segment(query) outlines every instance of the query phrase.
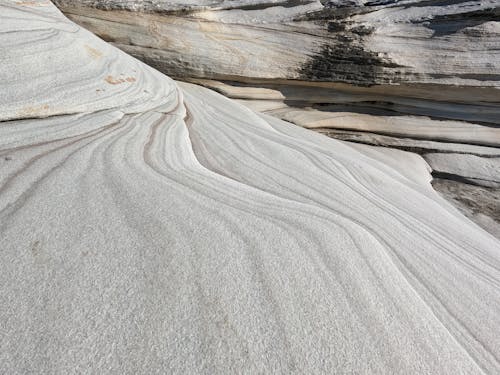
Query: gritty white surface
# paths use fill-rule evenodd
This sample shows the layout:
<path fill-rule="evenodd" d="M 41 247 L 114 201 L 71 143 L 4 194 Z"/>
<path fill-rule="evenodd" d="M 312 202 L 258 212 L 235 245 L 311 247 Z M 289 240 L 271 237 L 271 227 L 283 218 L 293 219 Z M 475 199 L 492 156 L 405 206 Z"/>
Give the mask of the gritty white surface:
<path fill-rule="evenodd" d="M 171 80 L 153 69 L 126 55 L 65 18 L 55 6 L 46 0 L 22 1 L 0 0 L 0 121 L 23 118 L 45 117 L 55 115 L 89 112 L 113 108 L 120 108 L 128 114 L 154 108 L 165 102 L 174 107 L 176 98 Z"/>
<path fill-rule="evenodd" d="M 75 373 L 152 374 L 276 373 L 445 374 L 499 373 L 500 369 L 500 242 L 465 218 L 430 189 L 424 162 L 401 155 L 400 163 L 384 164 L 390 156 L 348 145 L 254 112 L 209 90 L 156 76 L 155 84 L 163 88 L 154 109 L 149 101 L 131 115 L 124 103 L 141 101 L 143 80 L 132 82 L 123 102 L 109 105 L 106 111 L 88 101 L 82 114 L 0 122 L 0 348 L 0 373 L 71 374 Z M 17 11 L 23 6 L 3 1 L 0 14 Z M 32 32 L 17 32 L 15 23 L 9 24 L 18 41 L 28 40 Z M 125 55 L 118 55 L 116 64 L 143 66 Z M 45 96 L 41 90 L 23 99 L 38 104 Z M 37 9 L 23 7 L 26 16 L 38 18 Z M 31 72 L 18 71 L 20 81 Z M 410 179 L 409 166 L 419 172 Z M 57 14 L 55 23 L 67 21 Z M 104 64 L 103 73 L 114 67 Z M 76 44 L 80 33 L 72 32 Z"/>

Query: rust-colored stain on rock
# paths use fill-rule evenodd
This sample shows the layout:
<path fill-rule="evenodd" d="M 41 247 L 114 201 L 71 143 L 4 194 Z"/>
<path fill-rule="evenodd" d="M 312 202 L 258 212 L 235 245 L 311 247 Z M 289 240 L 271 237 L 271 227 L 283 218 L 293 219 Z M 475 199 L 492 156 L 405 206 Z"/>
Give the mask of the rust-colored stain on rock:
<path fill-rule="evenodd" d="M 42 0 L 38 1 L 34 0 L 22 0 L 14 2 L 16 5 L 25 6 L 46 6 L 50 5 L 50 1 L 46 0 Z"/>
<path fill-rule="evenodd" d="M 115 85 L 127 82 L 131 83 L 136 81 L 136 77 L 116 78 L 110 75 L 108 75 L 105 79 L 106 82 L 110 84 Z"/>
<path fill-rule="evenodd" d="M 86 44 L 84 46 L 87 52 L 92 59 L 97 60 L 101 58 L 103 54 L 102 53 L 102 52 Z"/>
<path fill-rule="evenodd" d="M 39 106 L 28 106 L 23 108 L 18 111 L 18 116 L 23 117 L 35 117 L 47 115 L 49 112 L 49 106 L 47 105 L 41 105 Z"/>

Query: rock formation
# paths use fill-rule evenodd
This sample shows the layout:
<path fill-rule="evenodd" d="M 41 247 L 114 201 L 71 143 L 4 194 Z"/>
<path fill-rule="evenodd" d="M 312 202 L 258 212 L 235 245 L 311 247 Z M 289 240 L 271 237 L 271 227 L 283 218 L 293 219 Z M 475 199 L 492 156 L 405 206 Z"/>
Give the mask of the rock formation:
<path fill-rule="evenodd" d="M 212 88 L 255 109 L 304 127 L 311 128 L 341 139 L 355 140 L 349 132 L 359 132 L 356 141 L 392 147 L 395 142 L 383 143 L 389 136 L 412 140 L 414 150 L 425 150 L 420 145 L 427 140 L 434 141 L 435 152 L 447 152 L 447 142 L 454 142 L 459 155 L 465 152 L 458 146 L 463 143 L 497 148 L 500 144 L 500 6 L 499 0 L 469 1 L 390 0 L 386 1 L 321 1 L 316 0 L 284 1 L 255 0 L 251 1 L 169 1 L 57 0 L 56 4 L 71 18 L 111 43 L 171 76 Z M 473 169 L 484 163 L 500 164 L 497 150 L 492 149 L 490 159 L 467 165 Z M 492 187 L 494 183 L 486 182 L 493 195 L 500 193 Z M 500 220 L 494 229 L 487 227 L 491 232 L 500 233 Z M 470 171 L 464 171 L 464 176 L 456 177 L 465 182 Z M 432 168 L 436 157 L 427 158 Z M 475 213 L 467 210 L 466 214 L 474 219 Z M 377 138 L 366 136 L 367 132 L 376 134 Z M 474 155 L 480 154 L 481 150 L 470 151 Z M 446 174 L 450 179 L 453 175 L 450 169 Z M 495 204 L 488 200 L 484 205 Z"/>
<path fill-rule="evenodd" d="M 489 103 L 499 103 L 500 73 L 500 8 L 497 0 L 471 1 L 424 1 L 420 0 L 351 2 L 330 1 L 323 5 L 317 0 L 285 1 L 256 0 L 252 1 L 169 1 L 57 0 L 57 4 L 72 19 L 90 29 L 108 41 L 174 77 L 212 79 L 225 81 L 279 83 L 292 80 L 298 85 L 301 81 L 338 83 L 323 86 L 348 92 L 351 85 L 364 87 L 360 92 L 443 101 L 487 107 Z M 489 121 L 498 123 L 498 106 L 494 112 L 485 111 L 494 117 Z M 292 100 L 311 100 L 305 95 Z M 293 90 L 296 96 L 301 91 Z M 326 98 L 332 96 L 326 91 Z"/>
<path fill-rule="evenodd" d="M 69 373 L 386 373 L 495 374 L 500 371 L 500 242 L 470 221 L 432 189 L 426 163 L 416 154 L 338 141 L 263 114 L 201 86 L 176 82 L 101 40 L 67 19 L 47 0 L 0 1 L 0 242 L 2 271 L 0 275 L 0 373 L 64 374 Z M 486 164 L 468 178 L 480 182 L 496 166 Z M 483 155 L 489 155 L 491 147 L 468 145 Z M 132 7 L 136 2 L 122 2 L 122 7 Z M 434 162 L 449 165 L 437 155 Z M 430 151 L 434 141 L 425 143 Z"/>

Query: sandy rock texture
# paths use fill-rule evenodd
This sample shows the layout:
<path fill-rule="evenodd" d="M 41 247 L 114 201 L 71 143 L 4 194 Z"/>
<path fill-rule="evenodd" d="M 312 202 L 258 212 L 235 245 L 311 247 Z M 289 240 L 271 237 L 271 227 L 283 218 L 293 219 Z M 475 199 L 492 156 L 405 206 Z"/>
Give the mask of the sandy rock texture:
<path fill-rule="evenodd" d="M 175 92 L 160 73 L 136 60 L 128 59 L 123 60 L 124 53 L 95 37 L 89 32 L 71 22 L 61 20 L 61 13 L 48 1 L 2 1 L 0 31 L 2 39 L 0 57 L 1 66 L 0 73 L 0 121 L 89 112 L 111 109 L 120 109 L 132 113 L 157 107 L 166 103 L 166 98 L 172 101 L 176 99 Z M 26 39 L 25 44 L 19 45 L 20 35 Z M 11 31 L 15 24 L 15 32 Z"/>
<path fill-rule="evenodd" d="M 448 184 L 437 183 L 432 185 L 455 204 L 462 191 L 464 195 L 463 199 L 468 201 L 472 191 L 476 189 L 477 207 L 485 208 L 483 214 L 487 219 L 479 218 L 477 208 L 472 212 L 467 211 L 468 205 L 457 204 L 459 208 L 489 231 L 497 236 L 500 231 L 500 214 L 495 196 L 500 195 L 498 181 L 500 177 L 500 128 L 495 122 L 498 118 L 496 114 L 497 109 L 494 104 L 485 107 L 429 100 L 424 101 L 400 96 L 388 96 L 382 92 L 368 93 L 362 88 L 351 89 L 348 93 L 310 83 L 306 86 L 283 84 L 264 85 L 263 87 L 192 78 L 191 81 L 212 89 L 252 109 L 341 140 L 375 146 L 395 148 L 420 154 L 431 165 L 433 177 L 448 180 Z M 393 102 L 388 110 L 387 102 Z M 455 189 L 449 186 L 456 183 Z"/>
<path fill-rule="evenodd" d="M 172 80 L 104 42 L 65 18 L 48 0 L 14 1 L 0 0 L 0 69 L 1 75 L 0 154 L 0 372 L 8 374 L 147 373 L 203 374 L 208 373 L 312 373 L 497 374 L 500 370 L 500 242 L 466 218 L 432 190 L 426 163 L 414 154 L 340 142 L 254 111 L 209 89 Z"/>
<path fill-rule="evenodd" d="M 357 132 L 361 139 L 367 133 L 378 134 L 377 145 L 388 136 L 420 142 L 439 141 L 441 150 L 447 148 L 446 143 L 500 147 L 500 4 L 498 0 L 470 1 L 429 1 L 425 0 L 383 1 L 320 1 L 316 0 L 284 1 L 251 0 L 243 1 L 169 1 L 57 0 L 56 4 L 72 19 L 122 49 L 172 76 L 211 88 L 254 109 L 337 138 L 341 132 Z M 434 175 L 445 176 L 435 158 L 426 158 L 437 170 Z M 469 182 L 465 168 L 458 167 L 458 178 Z M 494 174 L 488 180 L 498 180 L 496 169 L 490 169 Z M 483 160 L 478 163 L 487 164 L 492 160 Z M 445 172 L 448 178 L 455 174 Z"/>

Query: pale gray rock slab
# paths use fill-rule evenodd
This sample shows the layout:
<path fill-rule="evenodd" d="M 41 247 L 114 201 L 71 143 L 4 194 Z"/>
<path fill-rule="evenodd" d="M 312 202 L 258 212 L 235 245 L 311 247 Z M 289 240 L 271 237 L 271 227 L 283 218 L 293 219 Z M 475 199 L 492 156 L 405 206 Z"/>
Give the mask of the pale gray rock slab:
<path fill-rule="evenodd" d="M 492 92 L 484 88 L 472 87 L 465 92 L 458 88 L 451 90 L 445 90 L 437 84 L 431 87 L 419 86 L 396 86 L 389 88 L 383 86 L 355 87 L 337 83 L 315 82 L 280 82 L 258 81 L 242 83 L 232 82 L 223 82 L 215 80 L 189 78 L 188 81 L 210 88 L 228 97 L 247 101 L 247 105 L 252 105 L 251 100 L 260 101 L 268 100 L 273 101 L 280 100 L 292 107 L 313 107 L 319 110 L 335 112 L 343 111 L 383 115 L 411 115 L 426 116 L 434 118 L 448 119 L 489 124 L 500 124 L 500 107 L 494 103 L 487 103 L 488 97 L 497 97 L 498 92 Z M 432 100 L 427 99 L 430 95 Z"/>
<path fill-rule="evenodd" d="M 418 139 L 395 137 L 367 132 L 363 132 L 344 130 L 340 130 L 328 128 L 320 128 L 315 130 L 330 137 L 346 141 L 376 146 L 389 147 L 403 150 L 420 154 L 435 153 L 445 153 L 464 154 L 488 157 L 500 157 L 500 148 L 457 143 L 430 141 Z"/>
<path fill-rule="evenodd" d="M 500 239 L 500 207 L 498 203 L 500 195 L 497 181 L 500 175 L 497 164 L 500 157 L 500 148 L 486 147 L 473 145 L 400 138 L 371 133 L 330 129 L 316 129 L 321 133 L 333 138 L 365 145 L 372 145 L 385 150 L 395 148 L 423 155 L 432 170 L 433 178 L 432 187 L 459 208 L 461 212 L 496 237 Z"/>
<path fill-rule="evenodd" d="M 2 271 L 0 275 L 0 372 L 49 374 L 96 373 L 200 373 L 388 373 L 493 374 L 499 372 L 500 282 L 500 242 L 467 219 L 429 187 L 430 176 L 422 159 L 401 152 L 381 151 L 340 142 L 253 111 L 208 89 L 173 81 L 120 53 L 109 66 L 135 66 L 159 88 L 149 97 L 126 88 L 110 97 L 105 109 L 83 89 L 77 114 L 0 121 L 0 242 Z M 0 17 L 18 11 L 35 24 L 51 12 L 49 2 L 5 2 L 0 3 Z M 63 93 L 68 82 L 58 79 L 52 63 L 41 55 L 32 54 L 39 67 Z M 36 41 L 9 21 L 10 38 L 29 50 Z M 57 12 L 51 16 L 56 30 L 60 22 L 74 28 L 72 46 L 89 39 Z M 102 82 L 87 66 L 74 65 L 72 73 L 77 80 L 88 74 L 89 88 Z M 33 90 L 22 100 L 42 104 L 49 92 Z M 51 41 L 72 41 L 62 30 Z M 18 70 L 20 82 L 34 74 L 27 70 Z M 1 105 L 16 104 L 16 92 Z M 33 3 L 48 7 L 41 11 Z"/>
<path fill-rule="evenodd" d="M 450 142 L 458 142 L 496 147 L 500 147 L 500 128 L 496 127 L 451 120 L 438 120 L 421 116 L 385 116 L 341 111 L 337 112 L 327 111 L 320 111 L 313 108 L 302 108 L 286 107 L 267 111 L 267 113 L 300 126 L 311 129 L 318 128 L 328 128 L 364 131 L 402 137 Z"/>
<path fill-rule="evenodd" d="M 491 157 L 489 158 L 472 155 L 448 153 L 430 153 L 424 155 L 424 158 L 438 175 L 447 176 L 452 179 L 454 177 L 466 180 L 473 184 L 490 187 L 500 188 L 500 157 Z"/>
<path fill-rule="evenodd" d="M 283 101 L 265 100 L 253 100 L 237 99 L 233 99 L 237 102 L 257 112 L 265 113 L 271 111 L 288 107 Z"/>
<path fill-rule="evenodd" d="M 287 99 L 287 96 L 278 89 L 268 88 L 256 86 L 229 84 L 228 83 L 214 80 L 200 79 L 189 79 L 189 82 L 209 88 L 227 97 L 235 99 L 254 100 L 272 100 L 276 101 L 280 100 L 283 101 Z"/>
<path fill-rule="evenodd" d="M 383 148 L 374 146 L 370 146 L 358 144 L 349 145 L 354 149 L 359 150 L 362 154 L 370 156 L 393 168 L 410 180 L 418 183 L 425 187 L 427 185 L 433 180 L 431 175 L 432 169 L 426 161 L 419 155 L 414 153 L 388 148 Z"/>

